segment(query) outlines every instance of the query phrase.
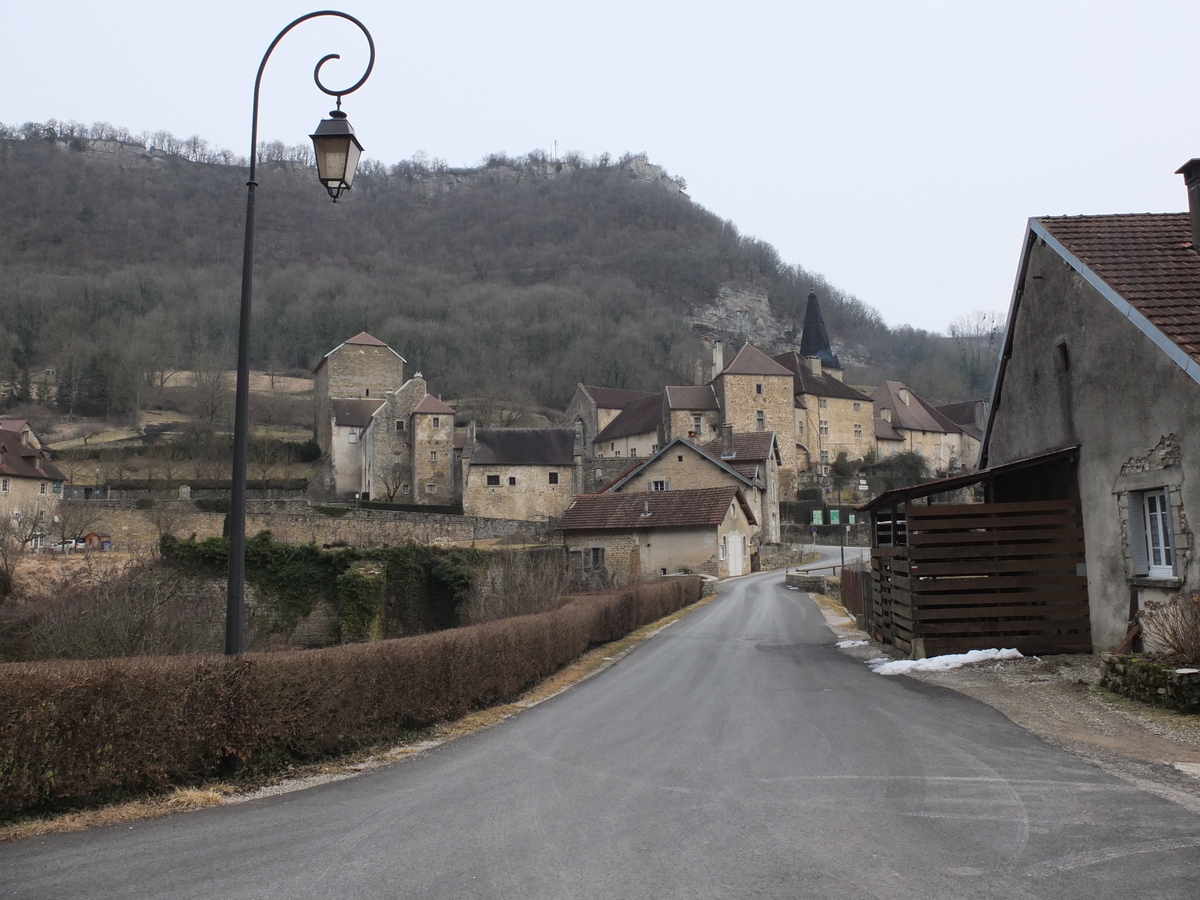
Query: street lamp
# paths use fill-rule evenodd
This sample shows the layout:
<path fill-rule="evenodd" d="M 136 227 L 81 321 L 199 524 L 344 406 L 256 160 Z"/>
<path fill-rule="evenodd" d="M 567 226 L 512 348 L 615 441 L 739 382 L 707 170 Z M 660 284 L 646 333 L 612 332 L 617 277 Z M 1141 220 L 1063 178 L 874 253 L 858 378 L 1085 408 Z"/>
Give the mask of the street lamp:
<path fill-rule="evenodd" d="M 317 87 L 324 93 L 337 98 L 337 109 L 319 124 L 312 137 L 318 165 L 318 177 L 334 201 L 351 186 L 362 149 L 341 107 L 341 97 L 357 91 L 371 74 L 375 59 L 375 47 L 371 35 L 359 20 L 343 12 L 323 10 L 301 16 L 285 27 L 270 44 L 260 63 L 254 85 L 246 221 L 241 291 L 235 408 L 225 649 L 227 656 L 242 653 L 245 570 L 246 475 L 249 427 L 249 343 L 254 245 L 254 224 L 259 96 L 262 76 L 269 57 L 282 38 L 296 26 L 310 19 L 330 16 L 345 19 L 358 27 L 366 37 L 371 52 L 365 73 L 350 88 L 330 91 L 320 80 L 320 70 L 328 60 L 341 58 L 338 54 L 325 55 L 316 65 L 313 75 Z"/>

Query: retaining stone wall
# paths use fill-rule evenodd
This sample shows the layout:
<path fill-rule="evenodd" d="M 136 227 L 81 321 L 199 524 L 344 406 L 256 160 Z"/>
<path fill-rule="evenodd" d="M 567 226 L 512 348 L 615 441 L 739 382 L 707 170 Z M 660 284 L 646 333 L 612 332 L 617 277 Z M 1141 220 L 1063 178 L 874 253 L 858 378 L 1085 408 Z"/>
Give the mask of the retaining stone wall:
<path fill-rule="evenodd" d="M 1115 693 L 1149 704 L 1192 713 L 1200 712 L 1200 668 L 1165 665 L 1143 657 L 1126 655 L 1107 655 L 1102 658 L 1102 686 Z"/>

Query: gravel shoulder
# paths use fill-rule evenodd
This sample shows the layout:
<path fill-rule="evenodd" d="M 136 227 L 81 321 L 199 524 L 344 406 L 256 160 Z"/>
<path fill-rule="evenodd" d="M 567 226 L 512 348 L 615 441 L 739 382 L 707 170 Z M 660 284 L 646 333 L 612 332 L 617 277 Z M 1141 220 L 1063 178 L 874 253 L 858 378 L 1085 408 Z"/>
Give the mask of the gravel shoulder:
<path fill-rule="evenodd" d="M 945 672 L 879 677 L 909 677 L 962 693 L 987 704 L 1038 737 L 1142 789 L 1172 801 L 1200 814 L 1200 717 L 1147 706 L 1100 688 L 1100 658 L 1089 654 L 1066 654 L 1024 658 L 969 666 Z M 816 597 L 830 626 L 841 639 L 866 640 L 868 635 L 858 630 L 836 602 Z M 899 652 L 872 642 L 842 650 L 864 661 L 883 656 L 903 658 Z"/>

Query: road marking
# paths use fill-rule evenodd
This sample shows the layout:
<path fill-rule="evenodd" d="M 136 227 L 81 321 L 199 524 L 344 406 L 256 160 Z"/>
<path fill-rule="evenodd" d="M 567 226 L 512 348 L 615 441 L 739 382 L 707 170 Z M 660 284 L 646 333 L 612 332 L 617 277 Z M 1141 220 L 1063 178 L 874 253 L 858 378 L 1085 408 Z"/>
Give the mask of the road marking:
<path fill-rule="evenodd" d="M 1200 837 L 1164 839 L 1117 847 L 1113 847 L 1061 857 L 1055 860 L 1049 860 L 1027 869 L 1025 874 L 1030 877 L 1045 877 L 1083 867 L 1108 862 L 1129 856 L 1150 853 L 1159 853 L 1196 847 L 1200 847 Z"/>

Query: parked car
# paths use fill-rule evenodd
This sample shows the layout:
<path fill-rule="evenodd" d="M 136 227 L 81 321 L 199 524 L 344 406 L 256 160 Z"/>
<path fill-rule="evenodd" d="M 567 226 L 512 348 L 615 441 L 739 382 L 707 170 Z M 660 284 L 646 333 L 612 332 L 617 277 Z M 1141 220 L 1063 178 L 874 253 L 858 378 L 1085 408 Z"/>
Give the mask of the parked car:
<path fill-rule="evenodd" d="M 65 541 L 57 542 L 50 547 L 55 552 L 69 552 L 72 550 L 84 550 L 86 547 L 85 541 L 70 539 Z"/>

